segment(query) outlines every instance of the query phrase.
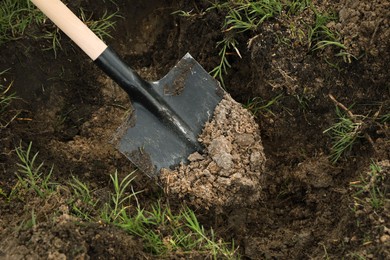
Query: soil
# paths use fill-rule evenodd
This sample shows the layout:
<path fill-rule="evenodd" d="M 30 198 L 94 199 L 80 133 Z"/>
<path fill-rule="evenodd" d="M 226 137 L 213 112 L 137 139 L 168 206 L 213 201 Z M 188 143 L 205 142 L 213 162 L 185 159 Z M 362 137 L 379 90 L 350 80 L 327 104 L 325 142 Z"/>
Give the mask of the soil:
<path fill-rule="evenodd" d="M 338 14 L 338 20 L 326 25 L 338 31 L 349 55 L 345 61 L 336 55 L 338 51 L 334 46 L 318 52 L 309 51 L 307 40 L 296 36 L 314 19 L 312 11 L 306 10 L 299 16 L 283 15 L 267 21 L 255 31 L 248 31 L 239 37 L 237 46 L 242 58 L 232 53 L 229 57 L 231 67 L 224 80 L 227 92 L 238 102 L 246 104 L 255 98 L 266 101 L 279 97 L 273 105 L 252 115 L 227 96 L 211 122 L 207 124 L 200 138 L 206 148 L 204 153 L 191 155 L 190 164 L 162 174 L 159 183 L 139 172 L 133 184 L 135 190 L 144 190 L 138 195 L 139 203 L 146 207 L 163 196 L 163 202 L 172 205 L 188 204 L 198 215 L 203 226 L 210 227 L 225 241 L 234 240 L 242 259 L 300 259 L 345 258 L 390 259 L 389 198 L 389 172 L 390 148 L 388 118 L 390 111 L 390 30 L 389 26 L 390 8 L 388 1 L 339 1 L 313 1 L 314 6 L 320 11 L 331 10 Z M 68 205 L 70 193 L 67 184 L 73 175 L 87 183 L 95 195 L 104 203 L 110 190 L 110 175 L 116 171 L 122 177 L 135 170 L 133 165 L 110 144 L 116 130 L 125 119 L 131 105 L 126 94 L 92 64 L 64 35 L 56 58 L 51 51 L 42 50 L 51 46 L 51 42 L 27 36 L 41 29 L 32 25 L 21 39 L 3 44 L 0 49 L 0 71 L 10 68 L 0 79 L 2 86 L 13 82 L 12 90 L 20 98 L 13 102 L 0 122 L 0 258 L 9 259 L 39 258 L 64 259 L 84 258 L 153 259 L 158 257 L 144 251 L 141 240 L 115 227 L 101 223 L 88 223 L 72 215 Z M 71 8 L 77 11 L 80 6 L 99 17 L 106 12 L 120 11 L 113 37 L 106 41 L 144 78 L 152 81 L 163 77 L 187 51 L 209 72 L 219 63 L 217 43 L 223 36 L 221 29 L 224 13 L 216 10 L 204 12 L 209 5 L 208 1 L 114 1 L 85 1 L 72 1 Z M 53 166 L 53 181 L 60 184 L 55 192 L 45 199 L 28 192 L 11 201 L 7 199 L 16 185 L 19 159 L 14 149 L 20 146 L 26 148 L 30 142 L 45 170 Z M 337 122 L 335 108 L 341 104 L 363 124 L 362 136 L 336 165 L 329 160 L 332 138 L 322 132 Z M 369 199 L 374 184 L 379 189 L 382 203 L 379 209 L 374 209 Z M 371 174 L 370 165 L 374 162 L 383 169 L 378 176 Z M 190 18 L 171 14 L 176 10 L 192 11 Z M 331 93 L 338 103 L 328 97 Z"/>
<path fill-rule="evenodd" d="M 166 194 L 187 202 L 195 207 L 199 207 L 207 209 L 211 207 L 221 213 L 224 207 L 248 206 L 259 200 L 261 193 L 261 179 L 265 166 L 265 157 L 258 126 L 251 113 L 226 94 L 215 109 L 213 117 L 205 126 L 199 137 L 199 141 L 205 148 L 203 155 L 196 152 L 187 157 L 190 163 L 181 165 L 174 170 L 162 169 L 160 176 L 161 183 L 165 189 Z"/>

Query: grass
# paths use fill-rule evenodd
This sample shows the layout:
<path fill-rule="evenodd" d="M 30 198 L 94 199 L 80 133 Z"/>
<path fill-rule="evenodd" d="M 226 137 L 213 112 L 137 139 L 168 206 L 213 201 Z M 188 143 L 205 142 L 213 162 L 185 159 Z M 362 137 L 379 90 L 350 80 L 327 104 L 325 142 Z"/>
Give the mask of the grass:
<path fill-rule="evenodd" d="M 359 139 L 365 139 L 371 146 L 374 151 L 377 152 L 377 148 L 371 135 L 372 129 L 376 129 L 377 133 L 382 133 L 386 135 L 388 126 L 386 119 L 388 116 L 388 111 L 385 103 L 379 103 L 379 109 L 375 112 L 371 110 L 371 111 L 365 115 L 361 115 L 355 114 L 343 104 L 336 100 L 336 99 L 332 94 L 328 94 L 329 98 L 333 101 L 336 106 L 336 113 L 338 120 L 337 122 L 323 132 L 329 134 L 333 142 L 330 153 L 330 158 L 331 162 L 335 163 L 347 152 L 351 150 L 354 144 L 356 144 Z"/>
<path fill-rule="evenodd" d="M 138 207 L 136 213 L 132 216 L 127 214 L 123 214 L 121 220 L 117 225 L 129 232 L 142 238 L 147 251 L 159 256 L 168 256 L 176 251 L 183 255 L 201 255 L 206 258 L 221 259 L 219 258 L 230 259 L 235 259 L 237 256 L 234 242 L 229 248 L 228 244 L 216 239 L 215 233 L 212 229 L 206 230 L 199 222 L 194 212 L 190 209 L 184 206 L 178 214 L 173 214 L 168 206 L 163 207 L 160 203 L 155 203 L 150 211 L 145 210 Z"/>
<path fill-rule="evenodd" d="M 140 192 L 135 192 L 132 183 L 135 177 L 135 171 L 120 179 L 117 172 L 110 176 L 113 190 L 109 195 L 109 200 L 104 203 L 99 201 L 95 196 L 95 192 L 91 191 L 89 186 L 73 176 L 65 185 L 51 182 L 53 167 L 46 171 L 43 163 L 38 163 L 38 153 L 32 153 L 32 144 L 30 143 L 27 148 L 17 147 L 16 152 L 20 162 L 18 165 L 17 182 L 9 196 L 0 189 L 0 195 L 8 199 L 9 204 L 16 198 L 21 201 L 34 199 L 36 205 L 38 197 L 48 203 L 47 196 L 65 196 L 67 204 L 70 209 L 69 213 L 84 221 L 110 224 L 121 228 L 129 233 L 142 239 L 145 251 L 160 257 L 169 258 L 176 255 L 201 257 L 207 259 L 235 259 L 239 257 L 234 243 L 228 244 L 219 239 L 212 228 L 206 229 L 198 220 L 194 211 L 184 206 L 177 212 L 173 212 L 168 204 L 163 205 L 160 201 L 155 202 L 146 209 L 141 207 L 137 197 Z M 31 217 L 21 223 L 23 230 L 37 226 L 37 214 L 36 209 L 32 208 Z M 45 217 L 49 219 L 59 212 L 54 211 L 52 216 L 47 211 Z M 65 193 L 54 193 L 60 189 Z"/>
<path fill-rule="evenodd" d="M 56 58 L 57 52 L 61 47 L 61 34 L 58 28 L 52 25 L 46 26 L 47 20 L 45 15 L 33 5 L 30 0 L 2 0 L 0 3 L 0 46 L 4 43 L 22 38 L 27 36 L 38 40 L 43 39 L 49 42 L 49 46 L 41 48 L 44 50 L 52 50 Z M 80 19 L 89 26 L 92 31 L 100 38 L 111 37 L 110 30 L 114 28 L 115 23 L 114 19 L 119 16 L 115 13 L 111 14 L 105 13 L 98 19 L 93 19 L 91 14 L 87 15 L 83 9 L 80 9 Z M 41 31 L 35 32 L 32 34 L 27 34 L 27 29 L 34 24 L 41 28 Z"/>
<path fill-rule="evenodd" d="M 370 169 L 366 175 L 361 176 L 360 180 L 352 182 L 351 185 L 358 191 L 354 194 L 354 198 L 360 205 L 369 204 L 371 208 L 377 211 L 383 209 L 387 192 L 385 182 L 387 176 L 383 174 L 382 168 L 375 162 L 373 160 L 370 165 Z"/>
<path fill-rule="evenodd" d="M 259 114 L 264 115 L 264 113 L 268 113 L 274 116 L 275 116 L 273 112 L 272 111 L 271 107 L 278 104 L 278 102 L 283 96 L 283 94 L 280 94 L 268 101 L 264 100 L 260 97 L 256 97 L 250 100 L 245 104 L 244 103 L 244 108 L 248 109 L 255 117 L 259 116 Z"/>
<path fill-rule="evenodd" d="M 335 47 L 340 51 L 335 55 L 343 58 L 344 62 L 351 63 L 351 58 L 356 58 L 346 51 L 345 45 L 341 43 L 342 40 L 340 35 L 334 30 L 330 29 L 327 25 L 331 22 L 337 22 L 339 17 L 334 13 L 320 13 L 312 4 L 311 7 L 315 15 L 315 21 L 314 25 L 308 25 L 308 47 L 309 51 L 314 52 L 319 50 L 323 50 L 327 47 Z"/>
<path fill-rule="evenodd" d="M 16 149 L 16 153 L 20 161 L 21 162 L 17 164 L 19 168 L 17 175 L 18 183 L 22 189 L 34 191 L 39 197 L 43 198 L 52 192 L 55 185 L 50 179 L 53 171 L 53 167 L 47 172 L 44 171 L 44 163 L 37 164 L 37 160 L 38 153 L 32 154 L 32 144 L 31 142 L 25 151 L 21 146 Z"/>
<path fill-rule="evenodd" d="M 228 72 L 228 68 L 232 67 L 231 66 L 229 62 L 227 56 L 232 53 L 228 53 L 228 52 L 231 48 L 235 48 L 236 50 L 237 41 L 233 38 L 225 38 L 225 39 L 217 43 L 217 47 L 222 46 L 219 52 L 219 56 L 221 57 L 220 62 L 210 73 L 214 78 L 218 78 L 222 85 L 223 86 L 225 86 L 224 79 L 224 74 L 225 76 Z"/>
<path fill-rule="evenodd" d="M 233 30 L 240 33 L 244 32 L 248 30 L 255 30 L 266 20 L 281 14 L 283 7 L 283 3 L 279 0 L 264 0 L 260 1 L 231 1 L 229 5 L 227 5 L 228 10 L 223 27 L 224 31 L 227 32 Z"/>
<path fill-rule="evenodd" d="M 27 27 L 34 23 L 39 24 L 43 24 L 45 20 L 45 16 L 35 8 L 31 1 L 27 0 L 2 0 L 0 3 L 0 45 L 4 43 L 9 41 L 16 40 L 22 37 Z"/>
<path fill-rule="evenodd" d="M 14 112 L 16 111 L 10 112 L 8 111 L 10 106 L 11 102 L 17 99 L 17 97 L 15 93 L 10 93 L 11 89 L 13 85 L 13 82 L 10 82 L 9 84 L 5 86 L 1 84 L 0 85 L 0 129 L 6 128 L 19 114 L 19 112 Z M 1 72 L 0 73 L 0 78 L 5 73 L 9 70 L 5 70 Z"/>
<path fill-rule="evenodd" d="M 327 27 L 328 23 L 332 21 L 337 21 L 337 16 L 331 12 L 326 12 L 322 13 L 317 10 L 311 0 L 263 0 L 251 1 L 247 0 L 231 1 L 226 0 L 224 1 L 213 1 L 210 6 L 204 11 L 200 11 L 201 16 L 213 11 L 224 14 L 223 21 L 220 29 L 222 40 L 217 42 L 218 53 L 220 60 L 216 67 L 209 72 L 214 78 L 218 78 L 222 85 L 225 86 L 224 79 L 228 72 L 231 65 L 231 57 L 241 57 L 239 49 L 239 43 L 243 38 L 248 39 L 248 44 L 258 36 L 258 32 L 264 22 L 271 20 L 276 20 L 282 24 L 287 21 L 291 36 L 288 38 L 275 31 L 275 36 L 278 40 L 279 44 L 285 44 L 294 46 L 292 39 L 299 39 L 300 44 L 306 44 L 309 52 L 314 52 L 321 51 L 327 48 L 335 48 L 340 51 L 335 55 L 342 57 L 344 61 L 351 62 L 351 55 L 347 52 L 346 47 L 342 44 L 340 35 L 335 31 Z M 289 22 L 293 16 L 299 16 L 308 9 L 313 15 L 313 24 L 308 24 L 304 27 Z M 185 11 L 181 10 L 173 13 L 186 17 L 193 17 L 192 11 Z"/>
<path fill-rule="evenodd" d="M 297 15 L 299 14 L 311 5 L 311 0 L 294 0 L 290 1 L 287 1 L 286 3 L 287 5 L 285 9 L 286 9 L 287 14 L 292 15 Z"/>
<path fill-rule="evenodd" d="M 359 138 L 363 137 L 361 132 L 362 128 L 362 122 L 357 122 L 353 120 L 339 109 L 340 108 L 336 107 L 336 113 L 338 118 L 338 122 L 337 122 L 332 126 L 324 131 L 323 133 L 329 133 L 332 139 L 333 143 L 331 148 L 330 159 L 332 163 L 336 163 L 340 159 L 342 155 L 351 150 L 352 147 L 356 142 Z"/>
<path fill-rule="evenodd" d="M 168 256 L 178 252 L 184 255 L 190 255 L 197 254 L 209 257 L 215 259 L 222 257 L 229 259 L 235 258 L 236 254 L 233 243 L 232 248 L 228 248 L 226 243 L 216 240 L 213 230 L 206 231 L 204 227 L 199 223 L 194 212 L 185 206 L 178 214 L 173 214 L 169 206 L 162 206 L 160 201 L 151 206 L 149 211 L 141 207 L 136 196 L 137 192 L 134 192 L 131 183 L 134 180 L 133 173 L 128 175 L 120 182 L 116 172 L 111 178 L 114 188 L 114 192 L 111 196 L 110 202 L 105 205 L 101 215 L 102 220 L 120 227 L 130 233 L 143 239 L 145 250 L 159 256 L 170 257 Z M 135 200 L 137 207 L 132 207 L 130 201 Z"/>
<path fill-rule="evenodd" d="M 226 75 L 229 67 L 231 67 L 227 56 L 232 55 L 242 58 L 237 46 L 238 45 L 237 36 L 247 31 L 255 31 L 264 21 L 273 17 L 281 13 L 283 6 L 280 0 L 264 0 L 262 1 L 226 1 L 214 3 L 207 11 L 210 11 L 214 9 L 221 10 L 227 13 L 224 20 L 221 30 L 225 37 L 217 43 L 217 47 L 220 48 L 219 54 L 220 58 L 219 64 L 210 72 L 214 78 L 218 78 L 223 86 L 225 86 L 224 81 L 224 75 Z"/>
<path fill-rule="evenodd" d="M 0 115 L 3 114 L 12 101 L 12 100 L 16 99 L 16 97 L 14 93 L 9 93 L 10 90 L 13 84 L 13 81 L 6 86 L 0 84 Z M 2 76 L 7 70 L 0 72 L 0 76 Z"/>
<path fill-rule="evenodd" d="M 117 23 L 113 20 L 117 17 L 121 17 L 116 13 L 109 14 L 106 12 L 97 20 L 92 19 L 92 14 L 88 15 L 86 14 L 84 9 L 80 7 L 80 17 L 83 22 L 100 38 L 102 39 L 107 38 L 112 38 L 110 31 L 115 28 L 115 23 Z"/>
<path fill-rule="evenodd" d="M 102 219 L 107 222 L 114 222 L 123 215 L 126 211 L 128 206 L 127 205 L 130 200 L 138 193 L 134 192 L 132 188 L 132 193 L 127 193 L 126 189 L 131 186 L 131 184 L 135 177 L 134 172 L 133 172 L 126 176 L 123 180 L 122 179 L 120 182 L 116 171 L 115 174 L 110 176 L 114 187 L 114 192 L 111 196 L 111 203 L 106 203 L 101 215 Z"/>
<path fill-rule="evenodd" d="M 389 198 L 388 194 L 389 188 L 389 175 L 390 165 L 388 160 L 379 160 L 377 161 L 372 159 L 368 169 L 361 173 L 358 180 L 350 182 L 351 189 L 353 192 L 353 207 L 351 207 L 356 217 L 356 226 L 359 232 L 354 232 L 357 234 L 356 241 L 363 247 L 358 247 L 356 251 L 350 255 L 357 259 L 370 259 L 370 253 L 375 253 L 377 248 L 381 248 L 385 242 L 379 240 L 386 232 L 386 227 L 388 216 L 388 208 Z"/>
<path fill-rule="evenodd" d="M 332 21 L 337 21 L 337 16 L 333 14 L 321 13 L 317 11 L 313 6 L 312 8 L 315 15 L 315 20 L 314 24 L 308 27 L 308 48 L 313 51 L 320 49 L 322 49 L 326 46 L 330 45 L 333 43 L 337 45 L 341 45 L 341 47 L 346 48 L 337 42 L 337 37 L 335 33 L 327 27 L 327 24 Z"/>
<path fill-rule="evenodd" d="M 99 201 L 94 198 L 93 194 L 90 189 L 86 183 L 84 183 L 74 176 L 72 178 L 68 183 L 72 191 L 72 195 L 70 201 L 68 202 L 71 208 L 71 211 L 78 217 L 85 220 L 90 221 L 92 220 L 92 215 L 95 210 L 97 206 Z"/>

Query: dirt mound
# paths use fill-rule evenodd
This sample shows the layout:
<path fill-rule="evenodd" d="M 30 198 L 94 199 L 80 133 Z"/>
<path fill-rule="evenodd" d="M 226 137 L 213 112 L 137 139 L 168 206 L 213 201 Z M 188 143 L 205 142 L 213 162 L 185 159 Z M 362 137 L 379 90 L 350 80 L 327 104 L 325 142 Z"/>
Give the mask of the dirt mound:
<path fill-rule="evenodd" d="M 266 162 L 258 126 L 250 112 L 244 109 L 227 94 L 216 108 L 213 119 L 205 125 L 202 133 L 199 137 L 199 141 L 204 145 L 205 151 L 203 155 L 196 153 L 189 156 L 190 164 L 181 166 L 174 170 L 163 169 L 160 178 L 168 195 L 179 197 L 198 207 L 214 207 L 218 208 L 226 206 L 241 205 L 249 205 L 259 199 L 261 191 L 260 180 Z"/>

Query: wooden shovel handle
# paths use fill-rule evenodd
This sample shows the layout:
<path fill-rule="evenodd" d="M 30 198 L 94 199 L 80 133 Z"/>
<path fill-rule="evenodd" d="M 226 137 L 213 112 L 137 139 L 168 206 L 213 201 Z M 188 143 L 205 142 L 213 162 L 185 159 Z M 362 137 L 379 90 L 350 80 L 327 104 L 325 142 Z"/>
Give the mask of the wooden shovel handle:
<path fill-rule="evenodd" d="M 64 4 L 59 0 L 30 0 L 53 22 L 86 53 L 94 62 L 107 47 L 107 45 L 101 40 Z"/>

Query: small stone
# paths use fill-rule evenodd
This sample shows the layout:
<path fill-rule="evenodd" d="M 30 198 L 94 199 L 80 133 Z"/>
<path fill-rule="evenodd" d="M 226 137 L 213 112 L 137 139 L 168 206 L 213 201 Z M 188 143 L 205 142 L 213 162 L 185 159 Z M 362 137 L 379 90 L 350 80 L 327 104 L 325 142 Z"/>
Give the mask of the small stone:
<path fill-rule="evenodd" d="M 188 160 L 191 162 L 203 160 L 205 158 L 202 155 L 197 152 L 196 152 L 194 153 L 193 153 L 188 156 Z"/>
<path fill-rule="evenodd" d="M 222 169 L 219 173 L 219 176 L 225 177 L 229 178 L 227 177 L 230 177 L 231 173 L 230 171 Z"/>
<path fill-rule="evenodd" d="M 50 259 L 62 260 L 62 259 L 66 260 L 67 259 L 66 255 L 57 251 L 53 252 L 49 252 L 47 258 L 47 259 L 51 260 Z"/>
<path fill-rule="evenodd" d="M 218 166 L 226 170 L 227 170 L 231 169 L 233 165 L 232 156 L 231 154 L 224 152 L 219 154 L 218 154 L 212 157 L 212 158 L 216 163 Z"/>
<path fill-rule="evenodd" d="M 202 175 L 205 177 L 209 177 L 207 178 L 211 177 L 212 177 L 212 176 L 209 170 L 205 169 L 202 173 Z"/>
<path fill-rule="evenodd" d="M 386 235 L 382 235 L 380 238 L 380 242 L 382 243 L 385 243 L 389 241 L 390 241 L 390 236 L 385 234 Z"/>
<path fill-rule="evenodd" d="M 232 144 L 228 141 L 226 137 L 222 136 L 219 136 L 211 142 L 208 148 L 208 151 L 209 153 L 212 157 L 218 154 L 225 153 L 230 153 L 232 150 Z"/>
<path fill-rule="evenodd" d="M 225 186 L 230 186 L 231 184 L 231 179 L 223 177 L 220 177 L 217 179 L 219 183 Z"/>
<path fill-rule="evenodd" d="M 245 134 L 241 134 L 236 137 L 235 142 L 236 142 L 238 146 L 243 147 L 249 147 L 255 141 L 253 136 L 252 134 L 244 133 Z"/>
<path fill-rule="evenodd" d="M 217 162 L 212 161 L 207 167 L 207 168 L 210 172 L 210 173 L 214 174 L 218 173 L 218 172 L 220 169 L 216 163 Z"/>
<path fill-rule="evenodd" d="M 265 160 L 264 155 L 260 152 L 256 150 L 257 151 L 252 152 L 250 158 L 250 162 L 251 170 L 257 170 L 255 169 L 261 170 L 261 166 L 262 167 Z"/>

